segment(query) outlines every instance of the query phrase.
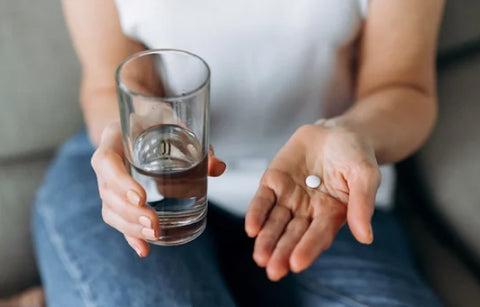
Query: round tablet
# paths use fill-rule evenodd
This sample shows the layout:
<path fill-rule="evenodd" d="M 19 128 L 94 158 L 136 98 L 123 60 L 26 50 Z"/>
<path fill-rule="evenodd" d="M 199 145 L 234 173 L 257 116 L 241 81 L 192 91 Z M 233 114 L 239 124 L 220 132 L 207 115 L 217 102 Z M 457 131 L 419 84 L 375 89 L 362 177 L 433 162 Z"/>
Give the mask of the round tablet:
<path fill-rule="evenodd" d="M 305 184 L 306 182 L 307 187 L 314 189 L 319 187 L 321 183 L 321 181 L 319 177 L 314 175 L 308 175 L 310 176 L 306 177 Z"/>

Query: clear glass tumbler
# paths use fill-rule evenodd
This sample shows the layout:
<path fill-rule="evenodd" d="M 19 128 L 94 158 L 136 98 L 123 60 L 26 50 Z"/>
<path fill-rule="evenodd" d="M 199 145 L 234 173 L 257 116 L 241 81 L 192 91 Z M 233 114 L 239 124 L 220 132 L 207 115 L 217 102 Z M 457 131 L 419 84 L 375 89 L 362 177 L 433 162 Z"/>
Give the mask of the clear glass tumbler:
<path fill-rule="evenodd" d="M 119 101 L 122 132 L 125 155 L 131 174 L 144 188 L 147 194 L 147 202 L 156 212 L 159 218 L 161 231 L 159 240 L 150 242 L 159 245 L 177 245 L 189 242 L 199 236 L 206 226 L 208 149 L 209 102 L 210 71 L 206 62 L 198 56 L 186 51 L 169 49 L 159 49 L 140 52 L 132 55 L 119 65 L 116 72 L 116 78 Z"/>

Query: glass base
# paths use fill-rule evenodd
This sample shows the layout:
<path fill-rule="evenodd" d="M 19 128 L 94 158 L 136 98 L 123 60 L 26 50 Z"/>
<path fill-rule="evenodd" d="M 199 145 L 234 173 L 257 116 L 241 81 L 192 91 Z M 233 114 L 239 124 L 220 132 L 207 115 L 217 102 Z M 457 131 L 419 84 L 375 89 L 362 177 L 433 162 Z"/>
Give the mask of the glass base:
<path fill-rule="evenodd" d="M 207 212 L 206 207 L 203 213 L 199 216 L 193 220 L 191 219 L 178 219 L 178 217 L 173 219 L 170 217 L 165 217 L 165 215 L 159 216 L 160 220 L 160 235 L 159 240 L 154 241 L 148 240 L 148 242 L 155 245 L 164 246 L 170 246 L 181 245 L 189 242 L 200 236 L 203 232 L 206 227 L 206 218 Z"/>

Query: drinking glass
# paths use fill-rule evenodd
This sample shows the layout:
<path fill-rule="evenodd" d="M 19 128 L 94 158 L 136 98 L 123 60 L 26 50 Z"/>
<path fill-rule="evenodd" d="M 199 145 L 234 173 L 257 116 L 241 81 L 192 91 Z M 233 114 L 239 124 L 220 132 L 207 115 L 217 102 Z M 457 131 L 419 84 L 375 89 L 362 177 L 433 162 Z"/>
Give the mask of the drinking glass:
<path fill-rule="evenodd" d="M 150 242 L 159 245 L 177 245 L 186 243 L 201 235 L 206 225 L 207 201 L 207 181 L 210 71 L 206 62 L 198 56 L 186 51 L 170 49 L 158 49 L 140 52 L 130 56 L 119 65 L 116 72 L 116 82 L 118 94 L 123 143 L 126 161 L 131 174 L 145 189 L 147 197 L 147 205 L 156 210 L 160 223 L 160 233 L 159 240 Z"/>

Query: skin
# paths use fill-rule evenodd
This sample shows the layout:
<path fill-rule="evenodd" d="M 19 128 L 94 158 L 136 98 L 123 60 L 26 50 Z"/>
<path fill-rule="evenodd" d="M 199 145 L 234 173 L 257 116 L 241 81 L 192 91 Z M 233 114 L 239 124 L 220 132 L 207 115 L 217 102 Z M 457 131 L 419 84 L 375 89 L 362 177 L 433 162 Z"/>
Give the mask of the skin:
<path fill-rule="evenodd" d="M 259 266 L 264 267 L 269 278 L 275 282 L 291 272 L 299 272 L 308 268 L 315 259 L 331 245 L 339 229 L 346 223 L 359 243 L 369 244 L 374 240 L 371 219 L 374 209 L 375 197 L 380 181 L 379 164 L 396 162 L 413 153 L 425 142 L 434 125 L 437 111 L 435 81 L 435 53 L 438 30 L 444 4 L 444 0 L 371 0 L 369 14 L 359 41 L 360 51 L 357 66 L 355 103 L 347 112 L 320 125 L 304 125 L 297 130 L 274 158 L 262 177 L 258 190 L 251 202 L 245 221 L 245 229 L 248 235 L 255 239 L 253 258 Z M 141 257 L 146 257 L 150 250 L 145 240 L 159 234 L 158 221 L 153 211 L 145 206 L 145 191 L 129 175 L 122 162 L 123 157 L 113 76 L 116 65 L 128 55 L 144 48 L 141 44 L 128 38 L 122 34 L 113 0 L 104 0 L 100 6 L 96 0 L 73 1 L 63 0 L 65 15 L 83 70 L 81 102 L 90 137 L 98 147 L 92 158 L 92 165 L 97 175 L 100 195 L 102 199 L 102 214 L 105 222 L 124 234 L 127 241 Z M 211 152 L 209 156 L 209 175 L 218 176 L 225 170 L 225 164 Z M 307 189 L 303 180 L 312 173 L 322 178 L 322 185 L 317 189 Z"/>

